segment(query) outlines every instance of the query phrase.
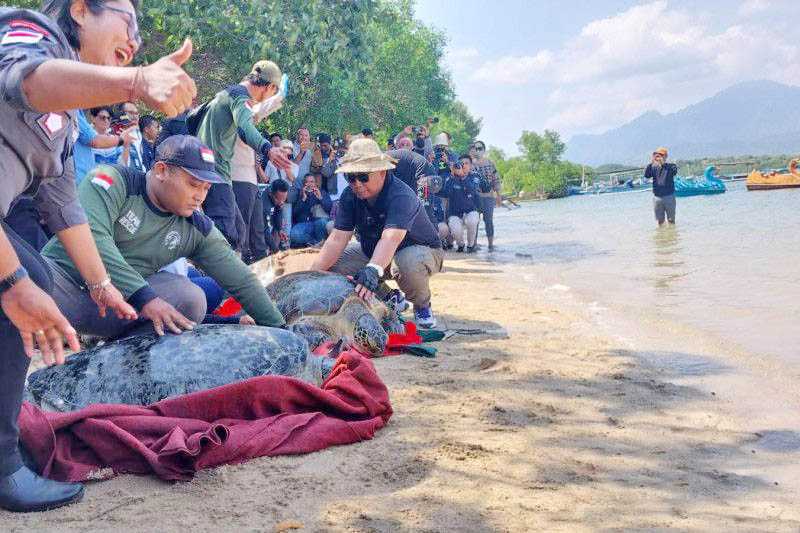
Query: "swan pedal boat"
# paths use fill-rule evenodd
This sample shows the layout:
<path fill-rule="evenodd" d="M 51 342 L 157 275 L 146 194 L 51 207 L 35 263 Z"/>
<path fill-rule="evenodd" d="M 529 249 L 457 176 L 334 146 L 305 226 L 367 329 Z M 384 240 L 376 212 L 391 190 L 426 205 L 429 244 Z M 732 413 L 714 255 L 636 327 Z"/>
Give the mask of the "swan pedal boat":
<path fill-rule="evenodd" d="M 800 188 L 800 170 L 798 170 L 798 160 L 794 159 L 789 163 L 788 173 L 769 172 L 763 173 L 757 170 L 752 171 L 748 176 L 746 182 L 746 186 L 748 190 L 767 190 L 787 188 Z"/>
<path fill-rule="evenodd" d="M 712 165 L 706 168 L 702 179 L 676 177 L 675 182 L 675 196 L 680 197 L 720 194 L 726 192 L 726 187 L 723 181 L 714 174 L 716 167 Z"/>

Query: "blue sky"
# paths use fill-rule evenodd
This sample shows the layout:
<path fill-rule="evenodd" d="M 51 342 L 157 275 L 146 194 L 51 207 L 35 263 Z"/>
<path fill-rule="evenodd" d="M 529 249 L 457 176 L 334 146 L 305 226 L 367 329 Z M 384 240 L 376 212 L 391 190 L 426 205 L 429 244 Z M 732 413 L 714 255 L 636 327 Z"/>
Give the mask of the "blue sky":
<path fill-rule="evenodd" d="M 459 98 L 485 123 L 481 136 L 488 144 L 498 146 L 510 153 L 516 153 L 516 141 L 523 130 L 557 129 L 566 140 L 576 133 L 598 133 L 617 127 L 647 111 L 674 112 L 743 80 L 768 79 L 800 86 L 800 0 L 573 0 L 551 1 L 499 0 L 493 3 L 475 0 L 416 0 L 416 18 L 447 33 L 449 41 L 444 66 L 451 72 Z"/>

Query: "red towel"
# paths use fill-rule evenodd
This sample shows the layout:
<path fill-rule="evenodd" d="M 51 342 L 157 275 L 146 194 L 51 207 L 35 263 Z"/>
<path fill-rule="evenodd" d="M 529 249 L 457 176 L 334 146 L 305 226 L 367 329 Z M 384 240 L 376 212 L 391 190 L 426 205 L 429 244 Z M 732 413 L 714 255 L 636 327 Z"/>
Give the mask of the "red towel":
<path fill-rule="evenodd" d="M 418 335 L 416 324 L 412 322 L 404 322 L 405 332 L 400 334 L 398 333 L 390 333 L 384 355 L 398 355 L 404 353 L 403 349 L 405 346 L 421 344 L 423 341 L 422 337 Z"/>
<path fill-rule="evenodd" d="M 21 439 L 48 478 L 66 481 L 80 481 L 98 477 L 101 469 L 110 468 L 115 473 L 154 474 L 165 480 L 188 480 L 199 470 L 224 464 L 242 462 L 254 457 L 309 453 L 336 445 L 348 444 L 371 438 L 386 424 L 392 413 L 388 391 L 376 372 L 372 362 L 354 352 L 345 352 L 339 358 L 331 374 L 321 388 L 288 377 L 266 376 L 165 400 L 148 407 L 121 405 L 95 405 L 70 413 L 44 412 L 29 403 L 24 404 L 19 419 Z"/>
<path fill-rule="evenodd" d="M 222 317 L 230 317 L 235 315 L 242 311 L 242 306 L 234 297 L 230 297 L 225 300 L 222 303 L 213 313 L 214 315 Z"/>

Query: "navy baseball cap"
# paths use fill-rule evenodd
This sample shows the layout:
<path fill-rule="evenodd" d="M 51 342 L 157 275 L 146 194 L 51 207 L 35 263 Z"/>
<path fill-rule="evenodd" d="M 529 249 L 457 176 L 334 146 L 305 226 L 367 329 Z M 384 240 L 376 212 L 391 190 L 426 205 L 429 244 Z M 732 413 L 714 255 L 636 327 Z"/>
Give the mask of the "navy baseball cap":
<path fill-rule="evenodd" d="M 198 138 L 187 135 L 175 135 L 169 137 L 160 143 L 156 150 L 155 161 L 164 163 L 173 166 L 178 166 L 199 180 L 211 183 L 227 183 L 215 170 L 215 157 L 213 151 L 204 145 Z"/>

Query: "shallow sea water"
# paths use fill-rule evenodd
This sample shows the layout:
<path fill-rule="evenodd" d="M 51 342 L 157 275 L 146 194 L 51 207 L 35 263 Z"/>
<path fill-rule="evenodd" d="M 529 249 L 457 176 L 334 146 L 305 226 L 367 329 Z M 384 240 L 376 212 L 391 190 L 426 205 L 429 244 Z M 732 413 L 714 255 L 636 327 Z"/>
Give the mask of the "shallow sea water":
<path fill-rule="evenodd" d="M 572 197 L 553 201 L 525 203 L 521 209 L 496 211 L 499 251 L 489 255 L 492 260 L 512 264 L 512 270 L 534 281 L 547 283 L 560 290 L 571 290 L 585 297 L 622 310 L 636 318 L 637 313 L 650 318 L 660 316 L 735 344 L 750 353 L 779 357 L 790 364 L 800 364 L 800 189 L 748 192 L 743 182 L 729 183 L 727 194 L 678 199 L 676 226 L 658 228 L 653 218 L 652 195 L 650 191 Z"/>

